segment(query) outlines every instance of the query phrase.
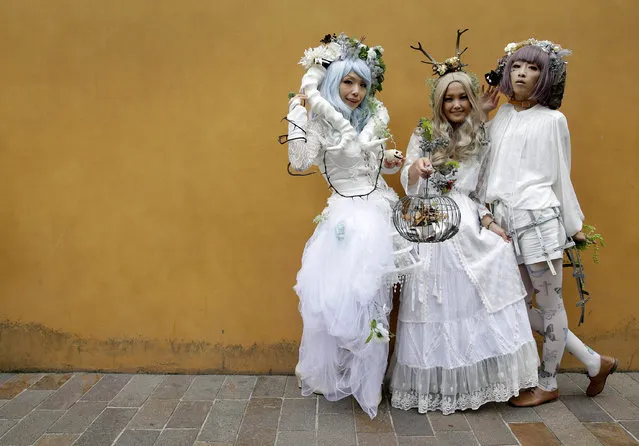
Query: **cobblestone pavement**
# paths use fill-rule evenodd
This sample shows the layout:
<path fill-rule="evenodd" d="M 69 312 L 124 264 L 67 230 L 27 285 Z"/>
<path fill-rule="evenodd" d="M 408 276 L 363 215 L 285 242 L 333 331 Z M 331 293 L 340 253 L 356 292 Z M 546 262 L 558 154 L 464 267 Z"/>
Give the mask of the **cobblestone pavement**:
<path fill-rule="evenodd" d="M 280 376 L 200 375 L 135 375 L 75 373 L 71 374 L 0 374 L 0 445 L 66 446 L 135 445 L 189 446 L 256 445 L 300 446 L 313 445 L 380 445 L 384 446 L 433 445 L 639 445 L 639 373 L 618 373 L 611 376 L 603 393 L 591 399 L 583 395 L 587 380 L 586 375 L 566 373 L 559 376 L 561 400 L 534 408 L 516 409 L 503 404 L 490 404 L 478 410 L 444 416 L 439 413 L 419 414 L 414 410 L 407 412 L 390 408 L 387 401 L 383 402 L 377 418 L 371 421 L 351 399 L 330 403 L 320 396 L 301 398 L 294 377 Z"/>

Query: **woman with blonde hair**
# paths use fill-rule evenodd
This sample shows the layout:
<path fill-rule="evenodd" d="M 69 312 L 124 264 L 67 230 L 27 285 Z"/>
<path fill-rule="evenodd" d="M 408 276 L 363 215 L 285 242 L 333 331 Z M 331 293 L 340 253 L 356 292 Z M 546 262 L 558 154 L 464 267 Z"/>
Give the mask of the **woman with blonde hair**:
<path fill-rule="evenodd" d="M 475 197 L 487 144 L 482 108 L 496 98 L 496 92 L 492 89 L 480 99 L 477 94 L 476 80 L 464 72 L 458 56 L 439 64 L 428 56 L 439 78 L 435 80 L 431 101 L 433 121 L 422 119 L 410 139 L 405 165 L 401 174 L 402 184 L 409 195 L 422 194 L 427 186 L 430 194 L 445 194 L 456 202 L 462 214 L 458 234 L 442 243 L 420 244 L 420 254 L 424 260 L 423 284 L 416 299 L 404 299 L 400 302 L 396 347 L 391 382 L 392 406 L 406 410 L 416 407 L 420 413 L 436 410 L 449 414 L 457 410 L 476 409 L 489 401 L 506 401 L 519 394 L 520 389 L 536 386 L 538 358 L 524 303 L 525 292 L 509 240 L 504 230 L 493 222 L 490 213 Z"/>

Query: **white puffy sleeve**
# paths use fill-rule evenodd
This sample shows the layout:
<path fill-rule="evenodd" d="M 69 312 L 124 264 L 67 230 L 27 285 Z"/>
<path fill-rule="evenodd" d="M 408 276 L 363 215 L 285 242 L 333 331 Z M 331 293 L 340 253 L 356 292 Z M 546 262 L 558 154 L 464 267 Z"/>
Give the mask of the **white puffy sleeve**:
<path fill-rule="evenodd" d="M 559 118 L 554 121 L 553 126 L 553 143 L 557 147 L 558 163 L 556 180 L 552 187 L 554 193 L 558 200 L 559 200 L 567 235 L 571 236 L 580 231 L 583 225 L 584 215 L 582 212 L 570 178 L 571 158 L 571 151 L 570 136 L 565 116 L 562 113 Z"/>
<path fill-rule="evenodd" d="M 420 177 L 417 182 L 412 185 L 408 185 L 408 171 L 411 165 L 417 160 L 423 156 L 420 144 L 421 136 L 417 130 L 412 133 L 406 152 L 406 158 L 401 173 L 400 181 L 405 191 L 408 195 L 417 195 L 425 181 Z"/>

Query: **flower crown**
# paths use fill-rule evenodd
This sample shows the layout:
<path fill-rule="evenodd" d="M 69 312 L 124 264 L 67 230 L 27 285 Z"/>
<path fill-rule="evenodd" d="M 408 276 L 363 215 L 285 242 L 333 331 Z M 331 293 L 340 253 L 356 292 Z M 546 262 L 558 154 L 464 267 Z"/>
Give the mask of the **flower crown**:
<path fill-rule="evenodd" d="M 456 56 L 447 59 L 443 62 L 438 62 L 428 54 L 419 41 L 417 47 L 411 46 L 412 49 L 422 52 L 429 60 L 421 62 L 432 65 L 433 73 L 440 76 L 440 77 L 452 72 L 464 71 L 463 67 L 468 66 L 461 62 L 461 55 L 469 48 L 467 47 L 462 51 L 460 53 L 459 47 L 461 35 L 469 29 L 464 29 L 463 31 L 457 30 L 456 51 Z"/>
<path fill-rule="evenodd" d="M 503 76 L 505 67 L 509 57 L 520 49 L 526 46 L 533 46 L 537 47 L 549 55 L 550 63 L 549 69 L 554 79 L 559 80 L 565 69 L 566 62 L 564 58 L 572 53 L 569 49 L 564 49 L 559 45 L 547 40 L 537 40 L 532 38 L 523 41 L 510 43 L 504 48 L 505 54 L 498 60 L 497 67 L 485 75 L 485 79 L 489 85 L 494 86 L 499 84 Z"/>
<path fill-rule="evenodd" d="M 371 92 L 382 91 L 382 84 L 386 67 L 382 57 L 384 49 L 380 46 L 369 47 L 363 44 L 364 37 L 360 40 L 350 38 L 342 32 L 339 36 L 328 34 L 320 41 L 323 45 L 305 50 L 304 55 L 299 62 L 307 71 L 313 64 L 318 64 L 327 67 L 333 62 L 337 60 L 354 59 L 358 58 L 364 61 L 370 69 L 372 78 L 371 87 Z"/>

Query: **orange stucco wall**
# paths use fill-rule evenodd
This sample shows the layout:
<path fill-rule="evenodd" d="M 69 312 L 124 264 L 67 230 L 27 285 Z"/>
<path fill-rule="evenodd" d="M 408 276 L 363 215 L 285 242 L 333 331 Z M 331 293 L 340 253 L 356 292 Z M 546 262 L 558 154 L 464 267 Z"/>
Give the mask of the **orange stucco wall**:
<path fill-rule="evenodd" d="M 327 0 L 321 2 L 216 0 L 2 0 L 0 8 L 0 370 L 81 369 L 164 371 L 292 372 L 301 328 L 293 286 L 305 241 L 313 231 L 312 218 L 321 211 L 328 192 L 321 178 L 294 178 L 286 175 L 286 148 L 277 144 L 275 136 L 285 132 L 287 92 L 297 90 L 302 71 L 296 64 L 304 49 L 315 44 L 326 33 L 344 31 L 385 47 L 388 69 L 383 94 L 398 148 L 403 149 L 418 117 L 429 114 L 424 79 L 430 72 L 408 45 L 420 39 L 436 58 L 452 56 L 456 27 L 471 28 L 464 37 L 470 69 L 480 74 L 492 68 L 507 42 L 533 36 L 553 39 L 572 49 L 564 111 L 572 131 L 574 183 L 589 222 L 596 223 L 608 242 L 599 266 L 587 261 L 588 287 L 593 297 L 584 326 L 574 330 L 596 349 L 620 356 L 623 369 L 639 369 L 639 302 L 636 298 L 637 207 L 638 191 L 634 175 L 638 161 L 636 59 L 638 3 L 634 0 L 491 2 L 374 1 L 351 3 Z M 571 323 L 577 321 L 574 290 L 567 277 L 565 297 Z M 577 367 L 576 361 L 566 356 L 564 367 Z M 389 181 L 399 190 L 396 177 Z"/>

